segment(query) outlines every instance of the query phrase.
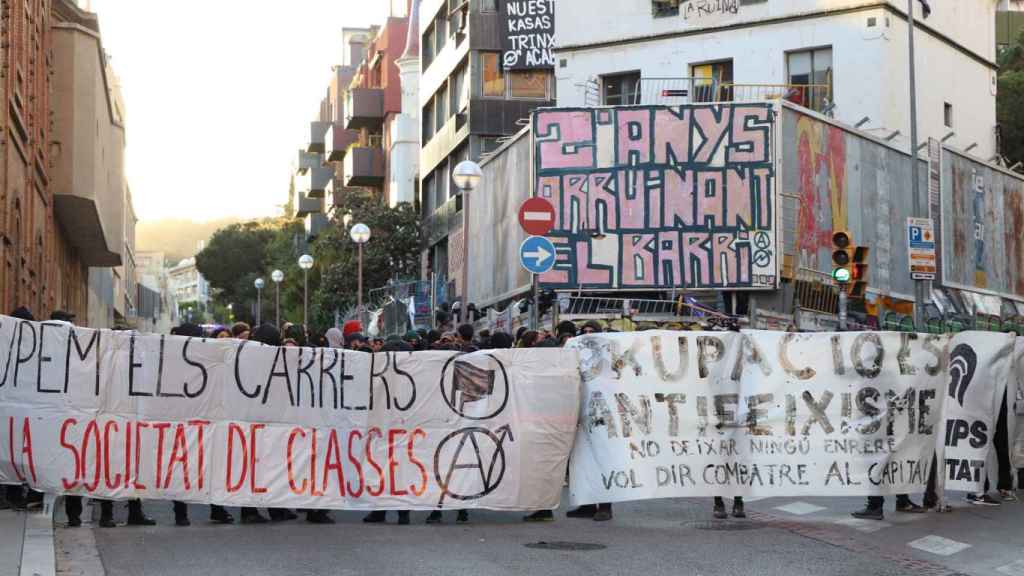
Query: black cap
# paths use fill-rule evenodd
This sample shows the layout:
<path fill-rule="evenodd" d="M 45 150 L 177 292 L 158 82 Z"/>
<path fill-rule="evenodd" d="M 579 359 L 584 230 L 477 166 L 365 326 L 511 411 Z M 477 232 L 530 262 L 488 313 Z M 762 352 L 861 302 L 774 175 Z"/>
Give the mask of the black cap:
<path fill-rule="evenodd" d="M 22 306 L 17 308 L 11 312 L 10 316 L 24 320 L 34 321 L 35 319 L 32 313 L 27 307 Z"/>
<path fill-rule="evenodd" d="M 63 321 L 68 322 L 72 322 L 76 319 L 76 314 L 61 310 L 54 310 L 50 315 L 50 320 Z"/>

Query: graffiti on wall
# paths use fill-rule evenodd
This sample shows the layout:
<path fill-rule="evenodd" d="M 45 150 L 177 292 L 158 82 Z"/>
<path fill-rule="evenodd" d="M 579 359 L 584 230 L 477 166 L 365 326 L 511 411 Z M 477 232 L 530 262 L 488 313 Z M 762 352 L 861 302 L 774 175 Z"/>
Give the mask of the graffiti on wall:
<path fill-rule="evenodd" d="M 831 266 L 831 238 L 834 230 L 847 229 L 846 164 L 846 146 L 844 132 L 835 126 L 801 115 L 797 123 L 797 158 L 799 169 L 799 195 L 797 235 L 798 266 L 815 270 L 823 270 Z"/>
<path fill-rule="evenodd" d="M 694 289 L 731 288 L 768 289 L 777 287 L 774 130 L 777 113 L 770 103 L 742 104 L 626 107 L 585 109 L 547 109 L 534 112 L 535 194 L 552 201 L 558 218 L 549 238 L 556 244 L 556 266 L 539 279 L 545 288 L 640 289 L 679 287 Z"/>
<path fill-rule="evenodd" d="M 1008 296 L 1024 297 L 1024 179 L 993 169 L 979 162 L 946 150 L 943 156 L 942 203 L 943 243 L 943 278 L 948 285 L 972 289 L 981 289 Z"/>

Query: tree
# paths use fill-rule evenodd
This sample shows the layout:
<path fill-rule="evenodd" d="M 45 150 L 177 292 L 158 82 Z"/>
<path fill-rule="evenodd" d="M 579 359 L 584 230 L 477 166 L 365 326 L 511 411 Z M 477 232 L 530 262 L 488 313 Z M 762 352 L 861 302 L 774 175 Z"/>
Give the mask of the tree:
<path fill-rule="evenodd" d="M 1011 166 L 1018 162 L 1024 161 L 1024 103 L 1024 31 L 1022 31 L 1015 44 L 1000 52 L 999 61 L 1001 71 L 998 79 L 997 122 L 1000 128 L 1000 151 Z"/>
<path fill-rule="evenodd" d="M 332 324 L 334 311 L 346 312 L 357 304 L 358 273 L 358 247 L 349 236 L 351 226 L 357 223 L 365 223 L 371 229 L 371 240 L 364 245 L 363 262 L 363 278 L 364 296 L 370 289 L 386 285 L 391 280 L 399 281 L 417 279 L 419 275 L 421 241 L 420 216 L 412 204 L 404 203 L 392 208 L 381 202 L 379 197 L 371 193 L 359 191 L 347 193 L 336 209 L 331 227 L 314 243 L 313 254 L 318 261 L 319 287 L 313 299 L 320 326 Z"/>
<path fill-rule="evenodd" d="M 280 269 L 286 274 L 281 286 L 281 305 L 282 319 L 301 320 L 302 308 L 302 293 L 301 274 L 297 266 L 297 260 L 304 246 L 304 229 L 301 221 L 286 218 L 247 222 L 230 225 L 215 232 L 206 248 L 196 255 L 197 268 L 210 284 L 215 302 L 223 312 L 230 303 L 236 320 L 254 321 L 253 307 L 257 301 L 256 278 L 263 278 L 265 282 L 262 311 L 262 320 L 274 321 L 274 285 L 270 277 L 271 270 Z"/>

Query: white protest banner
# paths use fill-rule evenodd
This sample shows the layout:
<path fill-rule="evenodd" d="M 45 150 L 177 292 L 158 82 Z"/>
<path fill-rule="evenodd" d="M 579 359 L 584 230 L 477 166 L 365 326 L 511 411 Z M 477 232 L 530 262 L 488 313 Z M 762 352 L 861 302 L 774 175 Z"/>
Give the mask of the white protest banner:
<path fill-rule="evenodd" d="M 294 347 L 276 348 L 250 342 L 196 339 L 93 330 L 0 317 L 0 483 L 27 483 L 42 491 L 119 499 L 142 497 L 231 505 L 350 509 L 486 508 L 504 510 L 530 510 L 557 507 L 577 419 L 579 379 L 574 352 L 554 349 L 485 351 L 466 355 L 444 352 L 365 353 Z"/>
<path fill-rule="evenodd" d="M 1008 422 L 1011 426 L 1009 433 L 1011 440 L 1011 462 L 1014 469 L 1024 468 L 1024 337 L 1018 337 L 1015 342 L 1014 357 L 1014 376 L 1012 381 L 1014 385 L 1011 389 L 1013 393 L 1008 398 L 1008 402 L 1012 401 L 1013 410 L 1009 414 Z"/>
<path fill-rule="evenodd" d="M 878 495 L 923 492 L 948 425 L 958 442 L 948 450 L 947 457 L 973 463 L 988 447 L 975 447 L 961 437 L 961 424 L 948 424 L 941 413 L 951 383 L 946 365 L 950 337 L 901 333 L 655 332 L 592 335 L 575 339 L 568 346 L 579 350 L 583 385 L 579 430 L 571 459 L 570 490 L 573 504 L 671 497 L 712 496 Z M 977 375 L 963 396 L 992 408 L 995 381 L 1008 379 L 1010 335 L 972 333 L 957 336 L 952 342 L 975 345 Z"/>
<path fill-rule="evenodd" d="M 1014 360 L 1015 337 L 1010 334 L 983 332 L 968 332 L 954 335 L 949 341 L 948 371 L 948 386 L 942 395 L 944 423 L 943 436 L 938 443 L 944 476 L 943 484 L 947 490 L 960 490 L 978 493 L 983 492 L 986 476 L 992 479 L 991 488 L 995 488 L 998 469 L 994 448 L 998 417 L 1010 379 L 1015 377 L 1013 364 Z"/>

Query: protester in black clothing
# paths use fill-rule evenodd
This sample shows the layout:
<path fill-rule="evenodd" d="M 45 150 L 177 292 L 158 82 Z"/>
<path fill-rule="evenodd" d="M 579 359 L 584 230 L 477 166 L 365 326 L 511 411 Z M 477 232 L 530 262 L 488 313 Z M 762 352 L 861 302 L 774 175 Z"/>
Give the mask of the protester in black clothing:
<path fill-rule="evenodd" d="M 511 335 L 507 333 L 498 331 L 492 334 L 490 338 L 490 349 L 510 349 L 514 347 L 514 342 Z"/>
<path fill-rule="evenodd" d="M 21 485 L 7 485 L 5 488 L 6 498 L 11 507 L 17 510 L 24 510 L 31 507 L 34 508 L 41 507 L 43 498 L 43 493 L 30 489 L 26 489 Z M 35 321 L 35 317 L 27 307 L 21 306 L 12 311 L 10 316 L 23 320 L 31 321 Z"/>
<path fill-rule="evenodd" d="M 1012 479 L 1010 469 L 1009 439 L 1007 423 L 1007 393 L 1005 389 L 996 425 L 996 430 L 993 439 L 997 456 L 998 468 L 997 488 L 1003 501 L 1010 502 L 1019 501 L 1013 490 Z M 990 483 L 986 475 L 984 486 L 984 491 L 978 494 L 967 494 L 966 499 L 970 504 L 986 506 L 998 506 L 1002 503 L 989 495 Z"/>

